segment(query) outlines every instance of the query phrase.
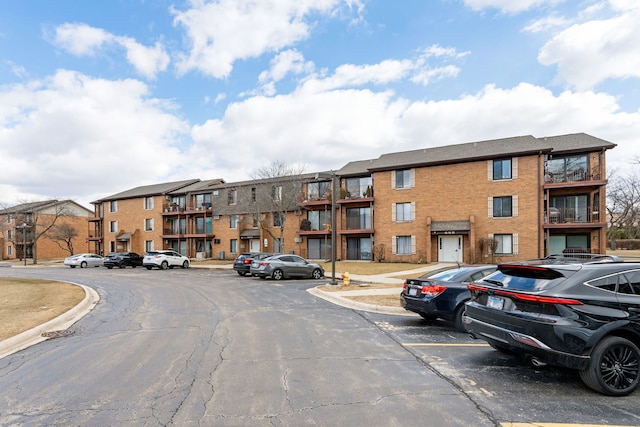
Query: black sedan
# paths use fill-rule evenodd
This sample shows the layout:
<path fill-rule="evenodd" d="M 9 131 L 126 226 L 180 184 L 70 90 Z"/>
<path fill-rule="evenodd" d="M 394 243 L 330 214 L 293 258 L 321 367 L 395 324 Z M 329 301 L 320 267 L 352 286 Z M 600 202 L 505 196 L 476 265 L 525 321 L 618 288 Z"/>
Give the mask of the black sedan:
<path fill-rule="evenodd" d="M 143 260 L 142 256 L 134 252 L 119 252 L 117 253 L 110 253 L 104 258 L 103 265 L 109 269 L 112 269 L 113 267 L 124 268 L 130 266 L 134 268 L 138 266 L 142 266 Z"/>
<path fill-rule="evenodd" d="M 574 260 L 546 259 L 499 266 L 497 271 L 477 283 L 469 284 L 473 297 L 467 304 L 463 322 L 472 336 L 485 340 L 494 348 L 529 359 L 535 366 L 554 365 L 578 370 L 583 381 L 587 386 L 605 395 L 618 396 L 626 395 L 637 389 L 640 379 L 640 262 L 624 262 L 618 258 L 599 257 L 581 262 Z"/>
<path fill-rule="evenodd" d="M 245 252 L 247 253 L 242 253 L 234 259 L 233 268 L 240 276 L 245 276 L 250 274 L 250 270 L 252 259 L 261 260 L 268 257 L 273 255 L 272 253 L 258 252 Z"/>
<path fill-rule="evenodd" d="M 471 298 L 471 294 L 467 287 L 468 283 L 478 280 L 496 270 L 497 265 L 462 265 L 436 270 L 414 279 L 407 279 L 404 283 L 401 295 L 404 308 L 409 311 L 415 312 L 427 320 L 433 320 L 440 318 L 454 322 L 455 328 L 462 332 L 466 331 L 462 322 L 462 316 L 465 302 Z"/>

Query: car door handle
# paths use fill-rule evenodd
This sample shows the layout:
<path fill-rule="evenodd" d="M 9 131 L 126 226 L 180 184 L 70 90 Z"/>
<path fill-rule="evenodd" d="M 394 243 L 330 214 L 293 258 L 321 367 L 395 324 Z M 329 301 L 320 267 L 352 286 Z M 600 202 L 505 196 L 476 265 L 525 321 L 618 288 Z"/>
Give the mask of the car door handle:
<path fill-rule="evenodd" d="M 640 313 L 640 308 L 636 307 L 629 307 L 628 311 L 631 312 L 636 313 Z"/>

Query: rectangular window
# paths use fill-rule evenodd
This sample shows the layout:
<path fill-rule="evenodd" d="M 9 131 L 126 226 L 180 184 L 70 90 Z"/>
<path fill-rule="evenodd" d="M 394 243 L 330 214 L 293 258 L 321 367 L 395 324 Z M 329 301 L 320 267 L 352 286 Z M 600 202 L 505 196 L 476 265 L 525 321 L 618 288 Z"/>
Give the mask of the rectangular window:
<path fill-rule="evenodd" d="M 7 252 L 8 256 L 12 256 L 12 251 L 13 247 L 9 245 L 7 248 Z"/>
<path fill-rule="evenodd" d="M 513 201 L 511 196 L 504 196 L 500 197 L 493 197 L 493 217 L 513 217 L 512 210 L 512 203 Z"/>
<path fill-rule="evenodd" d="M 284 214 L 281 212 L 274 212 L 273 215 L 274 223 L 274 227 L 282 227 L 284 224 Z"/>
<path fill-rule="evenodd" d="M 352 208 L 346 210 L 347 229 L 351 230 L 366 229 L 372 229 L 371 218 L 371 208 Z"/>
<path fill-rule="evenodd" d="M 154 249 L 154 241 L 152 240 L 149 240 L 145 241 L 145 251 L 148 252 L 153 251 Z"/>
<path fill-rule="evenodd" d="M 256 187 L 252 187 L 251 190 L 251 200 L 254 204 L 257 200 L 257 191 Z"/>
<path fill-rule="evenodd" d="M 511 159 L 504 159 L 500 160 L 493 160 L 493 180 L 503 180 L 512 178 L 512 163 Z"/>
<path fill-rule="evenodd" d="M 275 201 L 281 201 L 282 199 L 282 186 L 273 186 L 272 189 L 272 200 Z"/>
<path fill-rule="evenodd" d="M 330 211 L 320 210 L 315 211 L 308 211 L 307 217 L 311 224 L 311 230 L 329 230 L 331 225 Z"/>
<path fill-rule="evenodd" d="M 8 230 L 7 233 L 7 240 L 12 241 L 12 230 Z"/>
<path fill-rule="evenodd" d="M 12 216 L 13 215 L 9 214 L 7 216 L 7 222 L 9 225 L 12 221 Z"/>
<path fill-rule="evenodd" d="M 259 226 L 260 222 L 260 215 L 258 214 L 253 214 L 252 221 L 252 226 L 255 228 Z"/>
<path fill-rule="evenodd" d="M 145 231 L 153 231 L 154 222 L 153 219 L 145 219 Z"/>
<path fill-rule="evenodd" d="M 589 160 L 587 155 L 577 155 L 573 156 L 559 157 L 555 156 L 545 162 L 545 182 L 565 182 L 582 181 L 590 179 L 598 179 L 595 177 L 591 177 L 589 170 Z"/>
<path fill-rule="evenodd" d="M 111 233 L 114 233 L 118 231 L 118 225 L 117 221 L 110 221 L 109 225 L 109 229 Z"/>
<path fill-rule="evenodd" d="M 497 255 L 508 255 L 513 254 L 513 234 L 494 234 L 493 238 L 497 241 L 497 247 L 495 253 Z"/>
<path fill-rule="evenodd" d="M 395 203 L 395 221 L 400 222 L 410 221 L 413 220 L 412 209 L 413 203 Z"/>
<path fill-rule="evenodd" d="M 372 196 L 372 177 L 362 177 L 360 178 L 350 178 L 346 179 L 346 188 L 347 192 L 351 198 L 368 197 Z"/>
<path fill-rule="evenodd" d="M 412 254 L 412 236 L 396 236 L 396 254 L 401 255 L 408 255 Z"/>
<path fill-rule="evenodd" d="M 109 212 L 113 213 L 116 212 L 117 212 L 117 201 L 111 201 L 109 204 Z"/>
<path fill-rule="evenodd" d="M 308 200 L 321 200 L 330 198 L 331 185 L 331 181 L 323 181 L 321 182 L 311 182 L 307 184 L 307 191 L 308 195 L 307 196 Z"/>
<path fill-rule="evenodd" d="M 230 218 L 230 228 L 233 229 L 237 229 L 239 221 L 239 215 L 231 215 Z"/>
<path fill-rule="evenodd" d="M 238 240 L 236 239 L 231 239 L 230 242 L 230 252 L 233 253 L 237 253 L 238 249 Z"/>
<path fill-rule="evenodd" d="M 411 188 L 411 169 L 406 169 L 404 170 L 399 170 L 395 171 L 395 188 L 398 189 Z"/>
<path fill-rule="evenodd" d="M 237 190 L 233 189 L 228 191 L 228 205 L 236 205 L 237 203 Z"/>
<path fill-rule="evenodd" d="M 144 209 L 147 210 L 152 210 L 154 206 L 154 201 L 153 197 L 149 196 L 144 198 Z"/>

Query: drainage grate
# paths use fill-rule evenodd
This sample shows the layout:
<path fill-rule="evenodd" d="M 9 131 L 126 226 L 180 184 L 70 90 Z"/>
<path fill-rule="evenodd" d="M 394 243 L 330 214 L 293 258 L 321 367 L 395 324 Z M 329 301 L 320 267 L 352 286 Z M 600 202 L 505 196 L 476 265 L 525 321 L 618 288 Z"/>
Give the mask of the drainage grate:
<path fill-rule="evenodd" d="M 44 332 L 40 335 L 43 337 L 52 338 L 56 338 L 65 337 L 73 334 L 73 331 L 69 330 L 57 330 L 59 331 L 54 331 Z"/>

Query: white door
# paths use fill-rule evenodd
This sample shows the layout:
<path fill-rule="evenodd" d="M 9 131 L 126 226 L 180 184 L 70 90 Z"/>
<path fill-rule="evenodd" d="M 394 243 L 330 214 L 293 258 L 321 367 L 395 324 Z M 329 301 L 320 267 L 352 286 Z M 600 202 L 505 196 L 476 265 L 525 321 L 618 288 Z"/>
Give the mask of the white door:
<path fill-rule="evenodd" d="M 252 252 L 260 252 L 261 250 L 260 243 L 260 239 L 250 239 L 249 244 L 249 251 Z"/>
<path fill-rule="evenodd" d="M 463 236 L 459 235 L 447 235 L 438 237 L 438 261 L 443 262 L 457 262 L 461 263 L 463 260 L 463 250 L 462 246 Z"/>

